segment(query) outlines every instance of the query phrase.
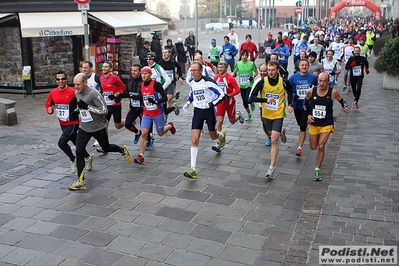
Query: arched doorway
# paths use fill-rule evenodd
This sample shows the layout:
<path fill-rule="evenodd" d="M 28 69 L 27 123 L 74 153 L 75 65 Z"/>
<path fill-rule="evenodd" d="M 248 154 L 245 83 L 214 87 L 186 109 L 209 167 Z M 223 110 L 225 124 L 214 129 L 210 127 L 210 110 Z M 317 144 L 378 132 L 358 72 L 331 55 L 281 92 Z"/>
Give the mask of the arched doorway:
<path fill-rule="evenodd" d="M 381 12 L 379 7 L 372 2 L 368 0 L 343 0 L 332 8 L 330 12 L 330 19 L 335 19 L 337 16 L 338 11 L 346 7 L 357 6 L 364 6 L 374 12 L 374 18 L 378 20 L 381 16 Z"/>

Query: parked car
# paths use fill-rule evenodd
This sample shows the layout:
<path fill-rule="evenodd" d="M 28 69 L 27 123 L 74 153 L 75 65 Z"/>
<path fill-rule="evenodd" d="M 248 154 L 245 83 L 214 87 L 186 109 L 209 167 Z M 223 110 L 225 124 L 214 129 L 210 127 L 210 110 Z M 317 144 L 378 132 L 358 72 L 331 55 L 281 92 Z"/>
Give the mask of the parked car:
<path fill-rule="evenodd" d="M 245 28 L 249 28 L 249 20 L 243 20 L 242 23 L 243 21 L 242 27 Z M 252 26 L 253 28 L 257 28 L 257 22 L 253 20 L 252 22 Z M 237 27 L 240 27 L 240 25 L 238 22 Z"/>
<path fill-rule="evenodd" d="M 205 26 L 205 30 L 222 31 L 224 29 L 228 29 L 229 27 L 228 23 L 207 23 Z"/>

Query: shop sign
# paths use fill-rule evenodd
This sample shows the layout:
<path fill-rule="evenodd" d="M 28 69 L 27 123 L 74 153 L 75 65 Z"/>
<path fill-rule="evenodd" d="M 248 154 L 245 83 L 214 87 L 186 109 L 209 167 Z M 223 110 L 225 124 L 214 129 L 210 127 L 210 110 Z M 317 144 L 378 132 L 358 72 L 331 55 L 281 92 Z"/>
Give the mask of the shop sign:
<path fill-rule="evenodd" d="M 31 78 L 31 66 L 23 66 L 22 75 L 22 79 L 25 80 L 30 80 Z"/>
<path fill-rule="evenodd" d="M 150 32 L 151 30 L 151 28 L 147 27 L 146 28 L 142 28 L 140 27 L 138 32 Z"/>
<path fill-rule="evenodd" d="M 67 30 L 61 29 L 59 30 L 40 30 L 39 32 L 39 36 L 67 36 L 72 35 L 74 34 L 72 30 Z"/>

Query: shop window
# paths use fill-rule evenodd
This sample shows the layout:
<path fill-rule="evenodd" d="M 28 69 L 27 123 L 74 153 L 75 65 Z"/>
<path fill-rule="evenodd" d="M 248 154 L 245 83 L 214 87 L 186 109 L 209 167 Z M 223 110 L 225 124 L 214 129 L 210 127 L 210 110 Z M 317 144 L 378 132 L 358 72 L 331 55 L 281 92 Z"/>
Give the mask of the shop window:
<path fill-rule="evenodd" d="M 19 28 L 0 28 L 0 86 L 13 87 L 23 87 L 22 72 L 22 63 L 21 42 L 20 37 Z"/>
<path fill-rule="evenodd" d="M 68 77 L 68 83 L 71 83 L 74 76 L 74 67 L 73 44 L 72 38 L 63 36 L 61 37 L 42 37 L 32 38 L 32 52 L 33 52 L 35 84 L 36 87 L 50 86 L 52 85 L 57 86 L 54 77 L 56 72 L 61 71 L 61 70 L 67 73 Z"/>

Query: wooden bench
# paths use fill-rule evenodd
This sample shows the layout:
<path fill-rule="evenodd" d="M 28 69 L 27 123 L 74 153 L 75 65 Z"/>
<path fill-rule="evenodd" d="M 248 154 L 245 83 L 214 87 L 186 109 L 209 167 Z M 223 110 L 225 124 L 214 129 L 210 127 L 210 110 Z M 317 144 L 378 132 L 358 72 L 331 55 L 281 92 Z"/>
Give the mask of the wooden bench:
<path fill-rule="evenodd" d="M 11 100 L 3 98 L 0 98 L 0 125 L 6 125 L 10 126 L 18 123 L 17 119 L 17 115 L 15 109 L 15 107 L 16 101 Z"/>

